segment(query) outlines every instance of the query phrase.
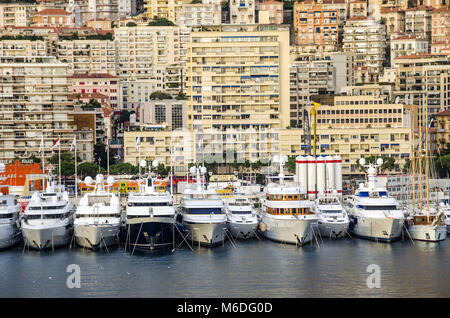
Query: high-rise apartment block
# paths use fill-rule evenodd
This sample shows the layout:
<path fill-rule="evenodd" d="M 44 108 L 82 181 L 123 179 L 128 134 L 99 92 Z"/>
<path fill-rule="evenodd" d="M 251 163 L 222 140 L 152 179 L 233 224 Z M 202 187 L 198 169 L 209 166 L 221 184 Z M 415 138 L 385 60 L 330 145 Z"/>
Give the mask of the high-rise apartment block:
<path fill-rule="evenodd" d="M 47 158 L 53 154 L 51 147 L 57 138 L 61 138 L 61 147 L 62 151 L 68 151 L 74 135 L 74 128 L 72 124 L 73 103 L 68 98 L 68 85 L 67 81 L 68 65 L 60 62 L 54 57 L 0 57 L 0 73 L 1 77 L 0 90 L 0 121 L 1 125 L 0 134 L 0 159 L 7 160 L 17 158 L 27 158 L 31 155 L 42 156 L 38 153 L 42 136 L 44 136 L 44 153 Z"/>

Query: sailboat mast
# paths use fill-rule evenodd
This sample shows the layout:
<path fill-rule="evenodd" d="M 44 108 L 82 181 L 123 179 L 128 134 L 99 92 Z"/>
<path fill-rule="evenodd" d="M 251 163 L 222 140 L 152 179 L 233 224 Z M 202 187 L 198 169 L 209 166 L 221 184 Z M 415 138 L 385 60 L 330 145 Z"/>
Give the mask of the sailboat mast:
<path fill-rule="evenodd" d="M 422 177 L 423 173 L 422 164 L 422 132 L 423 118 L 423 114 L 422 110 L 420 110 L 420 114 L 421 118 L 419 125 L 419 144 L 418 148 L 419 160 L 419 195 L 420 211 L 422 211 L 423 207 L 423 192 Z"/>
<path fill-rule="evenodd" d="M 426 123 L 425 130 L 425 166 L 426 164 L 425 171 L 426 183 L 427 211 L 427 224 L 429 221 L 429 152 L 428 145 L 429 147 L 428 138 L 428 129 L 429 131 L 428 124 L 428 108 L 426 104 L 425 109 L 425 125 Z"/>
<path fill-rule="evenodd" d="M 415 174 L 415 133 L 414 116 L 412 111 L 411 110 L 412 116 L 411 114 L 412 120 L 411 124 L 412 130 L 412 134 L 411 132 L 412 138 L 412 152 L 411 150 L 412 158 L 411 164 L 412 166 L 412 210 L 414 215 L 415 203 L 415 197 L 416 199 L 415 193 L 416 189 Z"/>

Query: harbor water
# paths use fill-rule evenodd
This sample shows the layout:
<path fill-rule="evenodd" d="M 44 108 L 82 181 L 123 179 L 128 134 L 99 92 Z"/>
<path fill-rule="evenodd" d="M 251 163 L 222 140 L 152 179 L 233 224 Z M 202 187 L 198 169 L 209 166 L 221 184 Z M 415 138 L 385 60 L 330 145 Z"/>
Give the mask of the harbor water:
<path fill-rule="evenodd" d="M 173 252 L 125 252 L 123 247 L 94 252 L 77 248 L 63 248 L 41 252 L 30 250 L 23 253 L 20 246 L 0 252 L 0 297 L 283 297 L 450 297 L 450 248 L 448 240 L 440 243 L 401 241 L 390 244 L 370 242 L 354 238 L 336 241 L 325 239 L 320 246 L 310 244 L 301 248 L 265 241 L 238 241 L 235 249 L 229 242 L 213 249 L 197 248 L 193 252 L 185 246 Z M 81 270 L 80 288 L 68 288 L 66 282 L 70 274 L 66 271 L 69 264 L 77 264 Z M 368 288 L 367 281 L 370 274 L 366 268 L 372 264 L 378 265 L 380 270 L 380 288 Z"/>

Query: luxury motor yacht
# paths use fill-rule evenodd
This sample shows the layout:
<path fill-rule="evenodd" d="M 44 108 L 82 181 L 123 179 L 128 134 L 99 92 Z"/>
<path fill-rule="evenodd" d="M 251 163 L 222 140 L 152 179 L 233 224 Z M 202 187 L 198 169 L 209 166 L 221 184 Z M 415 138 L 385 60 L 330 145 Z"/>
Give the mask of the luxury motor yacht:
<path fill-rule="evenodd" d="M 225 206 L 227 218 L 228 228 L 233 238 L 244 239 L 248 239 L 253 237 L 256 235 L 256 231 L 258 227 L 259 221 L 257 215 L 253 210 L 253 206 L 248 198 L 241 196 L 237 196 L 226 200 Z"/>
<path fill-rule="evenodd" d="M 15 196 L 9 195 L 0 195 L 0 249 L 4 249 L 12 246 L 19 242 L 21 238 L 21 232 L 19 218 L 19 214 L 21 210 L 21 206 L 18 202 Z"/>
<path fill-rule="evenodd" d="M 366 166 L 364 158 L 360 158 L 360 165 L 367 168 L 368 182 L 360 184 L 354 195 L 350 196 L 347 201 L 348 205 L 348 212 L 350 220 L 350 224 L 349 228 L 350 232 L 362 238 L 371 240 L 389 242 L 394 241 L 400 238 L 402 232 L 402 228 L 405 220 L 403 211 L 399 207 L 397 200 L 389 195 L 387 190 L 377 184 L 377 169 L 383 164 L 383 160 L 379 158 L 376 165 L 371 163 Z"/>
<path fill-rule="evenodd" d="M 312 241 L 314 233 L 313 227 L 317 225 L 318 217 L 312 212 L 312 203 L 308 200 L 306 190 L 294 184 L 285 184 L 284 177 L 284 165 L 287 161 L 287 156 L 275 156 L 274 161 L 280 164 L 279 183 L 270 182 L 265 191 L 265 197 L 262 203 L 262 208 L 260 212 L 261 220 L 259 228 L 263 236 L 274 241 L 299 245 L 301 246 Z"/>
<path fill-rule="evenodd" d="M 174 243 L 174 227 L 176 215 L 172 197 L 170 193 L 166 191 L 161 191 L 161 187 L 155 188 L 153 177 L 146 177 L 140 187 L 139 192 L 129 194 L 126 208 L 127 226 L 127 242 L 134 248 L 150 250 L 168 247 L 172 247 Z"/>
<path fill-rule="evenodd" d="M 208 247 L 213 247 L 224 242 L 226 235 L 226 225 L 227 217 L 224 211 L 224 204 L 222 200 L 214 189 L 205 189 L 204 185 L 201 181 L 200 174 L 204 176 L 208 170 L 204 167 L 194 167 L 190 169 L 191 174 L 196 174 L 196 184 L 191 184 L 191 186 L 186 188 L 183 194 L 180 206 L 183 227 L 187 232 L 186 238 L 194 243 Z"/>
<path fill-rule="evenodd" d="M 72 238 L 74 219 L 74 207 L 69 199 L 69 195 L 67 191 L 62 191 L 61 186 L 57 186 L 55 182 L 49 177 L 48 185 L 44 192 L 38 191 L 34 192 L 25 210 L 21 219 L 21 228 L 25 246 L 41 250 L 63 246 L 69 244 Z"/>
<path fill-rule="evenodd" d="M 121 207 L 119 198 L 116 194 L 105 190 L 104 179 L 103 175 L 97 174 L 95 182 L 95 188 L 93 192 L 86 193 L 80 200 L 76 211 L 75 228 L 75 234 L 76 243 L 82 247 L 94 250 L 118 244 L 120 231 L 125 221 L 121 213 Z M 111 176 L 107 178 L 108 188 L 114 183 L 114 178 Z M 92 178 L 86 176 L 85 184 L 92 184 Z"/>
<path fill-rule="evenodd" d="M 350 221 L 347 214 L 343 208 L 338 197 L 331 194 L 327 194 L 316 199 L 314 203 L 315 212 L 319 219 L 318 222 L 318 227 L 321 235 L 325 237 L 334 238 L 343 238 L 347 233 Z"/>

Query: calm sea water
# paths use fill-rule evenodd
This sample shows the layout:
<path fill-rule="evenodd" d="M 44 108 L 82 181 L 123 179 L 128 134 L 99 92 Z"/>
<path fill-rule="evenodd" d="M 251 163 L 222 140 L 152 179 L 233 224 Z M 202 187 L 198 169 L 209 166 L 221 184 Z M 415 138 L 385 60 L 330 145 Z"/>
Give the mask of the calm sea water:
<path fill-rule="evenodd" d="M 173 252 L 143 253 L 125 253 L 123 247 L 108 251 L 95 252 L 64 248 L 48 252 L 24 251 L 19 247 L 0 252 L 0 297 L 322 297 L 392 297 L 396 296 L 423 297 L 450 297 L 450 245 L 448 241 L 437 244 L 418 242 L 398 242 L 390 244 L 377 243 L 356 239 L 348 239 L 339 241 L 324 240 L 324 244 L 319 247 L 311 245 L 302 248 L 265 241 L 238 242 L 237 249 L 230 244 L 212 249 L 199 248 L 192 252 L 186 246 Z M 69 289 L 66 285 L 67 276 L 66 267 L 70 264 L 79 264 L 81 271 L 81 289 Z M 381 270 L 381 289 L 369 289 L 365 283 L 369 274 L 366 270 L 369 264 L 378 264 Z"/>

